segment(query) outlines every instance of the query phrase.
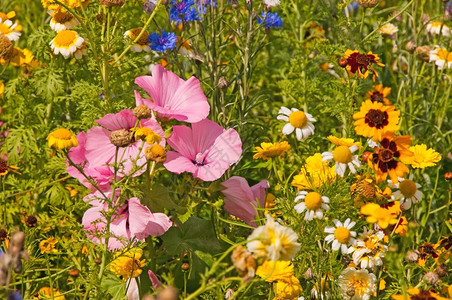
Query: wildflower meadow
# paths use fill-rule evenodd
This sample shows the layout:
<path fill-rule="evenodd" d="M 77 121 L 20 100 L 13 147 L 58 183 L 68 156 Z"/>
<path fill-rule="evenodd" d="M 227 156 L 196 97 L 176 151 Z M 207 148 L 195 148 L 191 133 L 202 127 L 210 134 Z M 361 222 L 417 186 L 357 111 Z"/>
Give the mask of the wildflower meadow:
<path fill-rule="evenodd" d="M 452 0 L 0 0 L 0 298 L 9 300 L 32 299 L 142 299 L 146 300 L 209 299 L 340 299 L 363 300 L 375 299 L 416 300 L 452 299 L 452 28 Z"/>

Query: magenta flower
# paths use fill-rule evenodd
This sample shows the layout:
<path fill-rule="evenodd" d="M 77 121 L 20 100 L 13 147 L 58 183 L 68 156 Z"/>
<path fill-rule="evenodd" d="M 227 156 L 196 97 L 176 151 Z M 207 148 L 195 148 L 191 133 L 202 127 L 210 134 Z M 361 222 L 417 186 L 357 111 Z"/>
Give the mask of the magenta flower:
<path fill-rule="evenodd" d="M 199 178 L 205 181 L 212 181 L 220 178 L 233 163 L 237 162 L 241 155 L 242 151 L 242 144 L 239 134 L 233 129 L 226 130 L 211 120 L 205 119 L 192 125 L 192 129 L 186 126 L 173 126 L 173 131 L 166 142 L 177 152 L 171 151 L 167 151 L 167 159 L 164 165 L 166 169 L 174 173 L 179 174 L 183 172 L 191 172 L 195 178 Z"/>
<path fill-rule="evenodd" d="M 207 99 L 202 90 L 198 78 L 192 77 L 185 81 L 172 72 L 164 69 L 161 65 L 156 65 L 152 71 L 152 76 L 140 76 L 135 79 L 135 83 L 146 91 L 152 100 L 141 98 L 139 92 L 135 90 L 136 105 L 147 105 L 151 110 L 156 111 L 159 117 L 192 123 L 200 121 L 204 119 L 208 116 L 210 109 Z"/>
<path fill-rule="evenodd" d="M 139 199 L 135 197 L 129 199 L 122 205 L 117 207 L 114 215 L 111 220 L 110 227 L 110 232 L 114 237 L 110 237 L 108 248 L 111 250 L 121 248 L 134 239 L 143 240 L 149 236 L 159 236 L 165 233 L 172 225 L 172 223 L 168 216 L 162 213 L 151 213 L 147 207 L 142 205 Z M 92 206 L 85 213 L 82 219 L 82 224 L 89 238 L 96 243 L 101 243 L 105 240 L 100 241 L 97 237 L 96 233 L 102 234 L 106 226 L 106 221 L 105 214 L 108 210 L 108 205 L 98 191 L 85 197 L 84 200 L 89 201 Z M 116 190 L 113 202 L 116 204 L 120 191 Z M 111 198 L 111 191 L 104 194 Z"/>
<path fill-rule="evenodd" d="M 132 110 L 125 109 L 120 112 L 115 114 L 108 114 L 95 121 L 103 127 L 96 126 L 88 130 L 86 134 L 86 138 L 84 147 L 85 151 L 84 155 L 91 168 L 102 167 L 108 164 L 112 165 L 115 161 L 116 147 L 110 140 L 110 136 L 113 131 L 125 130 L 127 132 L 134 128 L 138 120 L 133 114 Z M 143 146 L 145 142 L 141 140 L 135 140 L 131 132 L 132 137 L 130 144 L 124 147 L 118 147 L 117 161 L 119 166 L 119 175 L 124 176 L 130 173 L 134 165 L 134 160 L 136 160 L 136 165 L 139 169 L 132 175 L 135 176 L 141 175 L 145 170 L 143 167 L 146 163 Z M 160 146 L 165 147 L 164 132 L 156 120 L 152 119 L 142 119 L 137 127 L 148 127 L 161 137 Z"/>
<path fill-rule="evenodd" d="M 70 150 L 68 155 L 71 160 L 74 164 L 78 165 L 83 168 L 83 172 L 90 180 L 85 177 L 75 166 L 70 166 L 68 165 L 66 169 L 69 175 L 79 180 L 81 184 L 90 189 L 96 190 L 96 186 L 93 186 L 92 182 L 93 180 L 101 191 L 109 191 L 112 180 L 114 176 L 113 168 L 107 165 L 105 165 L 94 167 L 90 166 L 90 164 L 87 160 L 85 154 L 86 150 L 85 148 L 86 136 L 84 132 L 80 132 L 77 136 L 78 146 Z M 117 175 L 118 180 L 123 177 Z"/>
<path fill-rule="evenodd" d="M 266 189 L 270 187 L 270 186 L 267 180 L 263 180 L 256 184 L 250 187 L 246 179 L 238 176 L 233 176 L 221 184 L 223 186 L 227 188 L 221 192 L 224 194 L 224 209 L 230 214 L 239 218 L 249 225 L 255 227 L 256 212 L 258 208 L 265 208 Z"/>

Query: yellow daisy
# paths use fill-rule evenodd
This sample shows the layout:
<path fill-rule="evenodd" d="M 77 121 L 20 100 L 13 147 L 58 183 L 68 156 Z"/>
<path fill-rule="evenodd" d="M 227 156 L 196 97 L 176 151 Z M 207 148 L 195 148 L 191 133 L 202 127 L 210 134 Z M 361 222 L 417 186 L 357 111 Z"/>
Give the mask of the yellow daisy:
<path fill-rule="evenodd" d="M 131 50 L 131 51 L 136 52 L 138 53 L 143 51 L 148 52 L 152 51 L 151 50 L 148 40 L 149 33 L 145 31 L 137 41 L 132 45 Z M 124 38 L 128 38 L 133 41 L 136 39 L 142 30 L 142 27 L 132 29 L 128 30 L 124 33 Z"/>
<path fill-rule="evenodd" d="M 399 121 L 400 111 L 396 111 L 394 106 L 386 106 L 378 102 L 372 102 L 371 100 L 367 100 L 360 106 L 360 111 L 354 114 L 352 118 L 356 120 L 354 123 L 356 134 L 366 137 L 371 137 L 375 141 L 380 141 L 384 132 L 396 132 L 400 127 L 398 124 Z"/>
<path fill-rule="evenodd" d="M 371 64 L 375 64 L 379 66 L 384 66 L 384 64 L 380 63 L 379 60 L 380 59 L 378 55 L 374 54 L 370 51 L 366 54 L 365 53 L 361 53 L 357 50 L 352 50 L 348 49 L 350 50 L 346 50 L 345 55 L 342 59 L 346 61 L 345 67 L 351 76 L 358 72 L 358 77 L 363 78 L 363 79 L 367 78 L 369 74 L 369 70 L 372 71 L 374 79 L 375 81 L 375 76 L 378 76 L 378 74 Z"/>
<path fill-rule="evenodd" d="M 70 149 L 70 148 L 78 146 L 78 142 L 75 136 L 68 130 L 64 128 L 61 128 L 56 130 L 49 134 L 47 138 L 48 142 L 50 148 L 63 149 Z"/>
<path fill-rule="evenodd" d="M 330 142 L 337 146 L 345 146 L 350 147 L 354 145 L 358 146 L 358 148 L 361 148 L 361 142 L 355 142 L 353 139 L 349 138 L 338 138 L 332 135 L 331 135 L 326 138 L 330 141 Z"/>
<path fill-rule="evenodd" d="M 450 36 L 451 32 L 450 28 L 447 25 L 437 21 L 435 22 L 429 22 L 426 27 L 427 32 L 428 32 L 431 34 L 440 34 L 444 36 Z"/>
<path fill-rule="evenodd" d="M 391 92 L 391 88 L 389 87 L 385 87 L 381 84 L 379 84 L 375 86 L 366 94 L 367 99 L 371 100 L 373 102 L 377 102 L 382 103 L 385 105 L 391 105 L 391 103 L 387 97 L 390 93 Z"/>
<path fill-rule="evenodd" d="M 328 166 L 328 162 L 324 161 L 320 153 L 316 153 L 306 159 L 306 163 L 301 169 L 300 173 L 297 175 L 295 175 L 291 184 L 296 187 L 300 189 L 312 189 L 317 188 L 323 185 L 323 184 L 331 182 L 335 180 L 337 176 L 334 166 L 330 167 Z"/>
<path fill-rule="evenodd" d="M 49 239 L 43 240 L 39 243 L 39 247 L 41 251 L 42 255 L 44 253 L 54 253 L 58 251 L 55 248 L 56 243 L 58 243 L 58 239 L 57 241 L 54 237 L 50 237 Z"/>
<path fill-rule="evenodd" d="M 16 15 L 15 11 L 11 11 L 7 13 L 3 12 L 0 11 L 0 19 L 3 21 L 9 20 L 13 19 Z"/>
<path fill-rule="evenodd" d="M 273 157 L 282 156 L 287 153 L 290 149 L 290 146 L 287 141 L 283 141 L 285 142 L 269 143 L 263 142 L 261 143 L 261 147 L 257 146 L 256 145 L 255 150 L 256 154 L 254 154 L 253 159 L 256 159 L 261 158 L 267 160 Z"/>
<path fill-rule="evenodd" d="M 123 250 L 116 253 L 115 255 L 115 259 L 111 262 L 110 266 L 110 270 L 115 273 L 119 277 L 120 277 L 125 281 L 132 277 L 138 277 L 142 272 L 141 268 L 145 266 L 145 260 L 140 260 L 143 253 L 142 249 L 138 248 L 133 248 L 125 252 Z"/>
<path fill-rule="evenodd" d="M 66 59 L 68 58 L 77 51 L 77 49 L 82 47 L 84 39 L 79 36 L 77 32 L 70 30 L 63 30 L 58 32 L 56 36 L 50 43 L 52 49 L 56 55 L 61 53 Z"/>
<path fill-rule="evenodd" d="M 33 296 L 33 299 L 51 299 L 51 298 L 56 300 L 65 300 L 65 296 L 63 295 L 59 295 L 61 294 L 58 290 L 54 289 L 50 290 L 52 289 L 49 287 L 43 287 L 38 291 L 37 296 Z M 52 294 L 53 294 L 53 298 L 52 298 Z"/>
<path fill-rule="evenodd" d="M 14 47 L 13 51 L 12 52 L 11 58 L 7 61 L 3 59 L 0 59 L 0 64 L 5 65 L 9 62 L 12 66 L 19 67 L 24 67 L 28 65 L 32 66 L 33 64 L 34 55 L 33 54 L 30 50 L 26 49 L 22 49 L 18 47 Z"/>
<path fill-rule="evenodd" d="M 293 266 L 290 261 L 279 261 L 281 260 L 275 261 L 268 260 L 258 267 L 255 274 L 264 279 L 265 281 L 270 282 L 282 280 L 289 278 L 294 275 Z"/>
<path fill-rule="evenodd" d="M 413 168 L 423 168 L 432 166 L 436 166 L 434 165 L 441 160 L 441 155 L 431 148 L 427 149 L 427 147 L 424 143 L 419 145 L 412 146 L 408 149 L 414 154 L 413 159 L 413 163 L 411 164 Z"/>

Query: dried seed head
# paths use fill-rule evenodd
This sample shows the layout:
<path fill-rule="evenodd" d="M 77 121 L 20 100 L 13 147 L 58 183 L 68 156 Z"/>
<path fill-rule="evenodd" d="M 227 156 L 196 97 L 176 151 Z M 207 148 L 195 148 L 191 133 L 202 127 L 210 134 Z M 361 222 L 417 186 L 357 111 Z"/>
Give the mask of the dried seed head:
<path fill-rule="evenodd" d="M 146 0 L 143 8 L 146 13 L 150 15 L 151 15 L 156 7 L 157 0 Z"/>
<path fill-rule="evenodd" d="M 152 112 L 150 108 L 143 104 L 134 108 L 133 111 L 134 116 L 138 118 L 139 119 L 147 119 L 152 117 Z"/>
<path fill-rule="evenodd" d="M 405 48 L 406 50 L 412 53 L 416 50 L 417 46 L 417 44 L 412 40 L 410 40 L 406 43 Z"/>
<path fill-rule="evenodd" d="M 445 277 L 449 275 L 449 269 L 447 265 L 443 263 L 438 265 L 437 266 L 435 270 L 437 274 L 441 277 Z"/>
<path fill-rule="evenodd" d="M 0 59 L 4 59 L 5 61 L 9 61 L 11 58 L 12 57 L 14 48 L 12 42 L 5 36 L 1 34 L 0 35 Z"/>
<path fill-rule="evenodd" d="M 27 217 L 25 221 L 25 224 L 29 227 L 35 227 L 37 224 L 37 218 L 35 216 L 31 215 L 27 216 Z"/>
<path fill-rule="evenodd" d="M 229 85 L 229 83 L 227 79 L 223 76 L 222 75 L 219 79 L 218 84 L 219 88 L 224 89 L 228 87 Z"/>
<path fill-rule="evenodd" d="M 315 276 L 315 275 L 311 268 L 308 268 L 303 275 L 303 276 L 306 280 L 310 280 L 314 278 Z"/>
<path fill-rule="evenodd" d="M 410 250 L 412 251 L 408 251 L 405 257 L 405 260 L 411 263 L 415 263 L 419 260 L 420 256 L 420 252 L 417 250 Z"/>
<path fill-rule="evenodd" d="M 131 141 L 131 136 L 128 130 L 124 129 L 119 129 L 121 130 L 112 131 L 109 138 L 110 138 L 110 142 L 114 145 L 118 147 L 125 147 L 129 145 Z"/>
<path fill-rule="evenodd" d="M 430 52 L 430 47 L 427 45 L 423 45 L 425 46 L 420 46 L 415 49 L 415 53 L 416 53 L 418 58 L 426 62 L 429 62 L 430 60 L 429 54 Z"/>
<path fill-rule="evenodd" d="M 362 7 L 367 8 L 371 8 L 376 6 L 379 2 L 379 0 L 357 0 L 357 3 Z"/>
<path fill-rule="evenodd" d="M 238 273 L 243 279 L 244 283 L 250 280 L 255 276 L 256 262 L 254 258 L 250 252 L 246 250 L 243 246 L 237 246 L 233 251 L 231 255 L 231 260 Z"/>
<path fill-rule="evenodd" d="M 437 273 L 433 272 L 429 272 L 425 274 L 423 278 L 426 283 L 430 285 L 437 286 L 439 283 L 439 277 Z"/>
<path fill-rule="evenodd" d="M 120 7 L 124 5 L 125 1 L 126 0 L 99 0 L 99 1 L 103 6 L 108 7 L 114 7 L 112 6 Z"/>

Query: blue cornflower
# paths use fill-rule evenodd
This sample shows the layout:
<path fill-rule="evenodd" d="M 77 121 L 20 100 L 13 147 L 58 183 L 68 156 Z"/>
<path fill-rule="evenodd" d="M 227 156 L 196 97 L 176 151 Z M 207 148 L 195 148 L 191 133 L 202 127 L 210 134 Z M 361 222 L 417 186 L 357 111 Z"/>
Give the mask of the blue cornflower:
<path fill-rule="evenodd" d="M 269 13 L 261 12 L 261 16 L 259 17 L 258 18 L 258 22 L 259 24 L 263 24 L 266 28 L 274 27 L 279 28 L 283 26 L 283 23 L 281 17 L 275 12 L 276 13 L 267 12 Z"/>
<path fill-rule="evenodd" d="M 177 38 L 175 34 L 176 33 L 170 32 L 162 31 L 161 37 L 158 33 L 151 33 L 148 38 L 148 42 L 150 43 L 150 48 L 155 51 L 164 52 L 168 49 L 173 50 L 176 46 Z"/>
<path fill-rule="evenodd" d="M 350 12 L 351 11 L 356 9 L 360 6 L 359 5 L 356 1 L 352 1 L 343 11 L 344 15 L 346 12 L 346 10 Z"/>
<path fill-rule="evenodd" d="M 8 300 L 21 300 L 23 299 L 19 291 L 17 291 L 13 293 L 8 297 Z"/>
<path fill-rule="evenodd" d="M 170 5 L 170 14 L 169 16 L 171 21 L 177 24 L 181 22 L 197 21 L 201 19 L 195 5 L 194 0 L 171 0 Z"/>

